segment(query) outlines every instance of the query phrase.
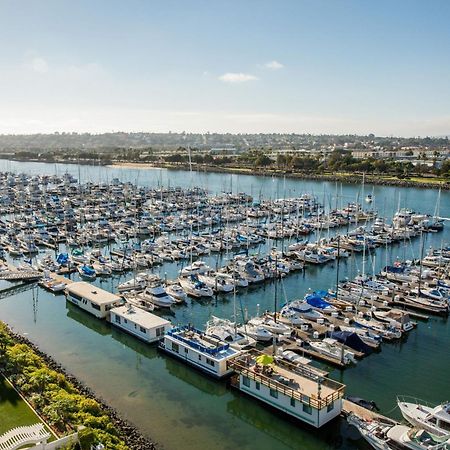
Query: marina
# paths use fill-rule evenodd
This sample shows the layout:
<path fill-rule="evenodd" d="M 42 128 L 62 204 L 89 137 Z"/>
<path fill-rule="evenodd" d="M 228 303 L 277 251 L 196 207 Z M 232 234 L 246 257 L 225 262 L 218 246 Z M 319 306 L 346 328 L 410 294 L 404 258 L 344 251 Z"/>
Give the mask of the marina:
<path fill-rule="evenodd" d="M 388 341 L 396 342 L 397 338 L 391 338 L 385 326 L 380 326 L 382 316 L 391 324 L 398 323 L 398 318 L 403 316 L 405 307 L 410 312 L 410 317 L 420 321 L 416 327 L 398 331 L 400 341 L 410 341 L 410 337 L 406 338 L 406 334 L 426 333 L 427 326 L 423 321 L 425 315 L 429 317 L 429 322 L 434 326 L 446 328 L 447 320 L 434 316 L 445 315 L 448 310 L 440 300 L 414 294 L 414 288 L 418 289 L 417 293 L 426 292 L 438 287 L 437 280 L 446 280 L 445 267 L 445 257 L 442 252 L 446 247 L 444 236 L 448 236 L 445 227 L 442 233 L 432 232 L 429 223 L 432 227 L 440 223 L 436 211 L 425 210 L 418 205 L 413 205 L 417 210 L 429 214 L 423 220 L 429 220 L 428 226 L 421 226 L 419 222 L 414 230 L 403 225 L 399 227 L 402 233 L 396 243 L 387 242 L 385 237 L 376 251 L 375 246 L 370 239 L 367 231 L 360 231 L 362 238 L 340 238 L 345 249 L 350 254 L 345 257 L 338 254 L 335 258 L 328 258 L 327 262 L 317 264 L 311 253 L 312 249 L 311 244 L 320 240 L 323 231 L 329 242 L 335 243 L 339 247 L 335 247 L 339 253 L 341 249 L 341 242 L 331 241 L 334 236 L 351 236 L 349 232 L 361 226 L 360 221 L 369 229 L 375 221 L 375 216 L 365 217 L 363 211 L 356 210 L 353 223 L 348 222 L 339 226 L 323 226 L 322 220 L 317 219 L 321 214 L 324 218 L 328 213 L 327 208 L 310 222 L 311 228 L 308 232 L 309 238 L 307 243 L 304 239 L 298 239 L 302 234 L 298 226 L 299 220 L 298 205 L 290 211 L 282 211 L 276 214 L 272 210 L 272 217 L 269 223 L 275 224 L 275 234 L 270 233 L 270 226 L 266 224 L 264 233 L 258 236 L 266 241 L 257 242 L 256 237 L 251 245 L 248 239 L 242 244 L 238 246 L 228 239 L 226 231 L 215 233 L 222 234 L 218 252 L 214 252 L 212 248 L 208 252 L 201 254 L 201 247 L 198 243 L 194 245 L 194 230 L 196 226 L 197 236 L 201 237 L 201 230 L 207 228 L 209 234 L 217 229 L 228 230 L 230 224 L 222 223 L 220 218 L 213 228 L 211 224 L 199 225 L 198 220 L 199 214 L 194 214 L 198 221 L 191 226 L 184 227 L 177 232 L 188 232 L 184 238 L 188 248 L 185 259 L 175 260 L 171 254 L 172 259 L 160 253 L 160 248 L 156 247 L 156 251 L 150 252 L 150 258 L 146 258 L 147 268 L 141 260 L 137 265 L 138 255 L 148 255 L 142 251 L 142 244 L 145 240 L 145 236 L 140 240 L 141 248 L 138 253 L 135 249 L 123 246 L 124 239 L 119 238 L 119 243 L 111 244 L 111 253 L 108 253 L 108 241 L 104 242 L 103 250 L 100 256 L 97 252 L 87 253 L 90 247 L 95 248 L 87 241 L 82 244 L 85 248 L 82 254 L 75 255 L 73 251 L 63 247 L 68 243 L 60 242 L 60 250 L 53 254 L 51 262 L 55 264 L 60 252 L 67 253 L 70 259 L 74 254 L 73 266 L 91 266 L 95 270 L 95 264 L 107 266 L 112 257 L 117 256 L 122 267 L 128 264 L 129 268 L 120 272 L 100 275 L 101 269 L 96 277 L 89 280 L 82 276 L 78 271 L 70 275 L 73 269 L 68 266 L 63 268 L 68 276 L 75 280 L 82 278 L 88 283 L 108 291 L 114 295 L 121 293 L 119 286 L 130 281 L 131 298 L 133 294 L 133 290 L 139 283 L 139 279 L 143 279 L 142 273 L 151 273 L 151 287 L 156 277 L 167 287 L 176 285 L 176 281 L 182 281 L 181 271 L 187 268 L 191 271 L 187 276 L 197 278 L 192 289 L 201 287 L 195 283 L 202 283 L 215 292 L 205 297 L 189 296 L 181 303 L 173 302 L 168 311 L 164 311 L 165 307 L 161 305 L 155 305 L 157 314 L 169 319 L 175 325 L 185 325 L 192 322 L 197 330 L 203 329 L 212 312 L 219 317 L 224 317 L 240 323 L 250 318 L 249 324 L 256 327 L 270 327 L 271 333 L 280 334 L 277 339 L 279 347 L 286 351 L 293 350 L 303 356 L 313 357 L 321 354 L 320 361 L 313 364 L 330 364 L 339 368 L 347 367 L 339 357 L 331 357 L 319 351 L 319 347 L 314 347 L 315 343 L 327 339 L 326 344 L 340 349 L 345 349 L 336 339 L 328 336 L 332 331 L 340 326 L 352 327 L 354 321 L 358 321 L 363 328 L 370 328 L 374 335 L 384 330 L 383 348 L 380 354 L 374 354 L 361 360 L 363 352 L 347 348 L 344 350 L 353 354 L 355 359 L 345 371 L 341 372 L 328 366 L 331 377 L 343 382 L 350 391 L 378 401 L 377 392 L 366 392 L 371 387 L 365 386 L 361 389 L 361 378 L 354 373 L 365 371 L 367 367 L 366 361 L 373 361 L 368 365 L 381 364 L 374 361 L 382 359 L 385 352 L 392 353 L 398 345 Z M 263 317 L 262 311 L 269 311 L 269 317 L 274 308 L 274 299 L 278 302 L 275 306 L 279 312 L 284 305 L 288 307 L 295 300 L 302 300 L 303 305 L 308 304 L 308 296 L 315 294 L 321 301 L 315 300 L 314 310 L 323 316 L 311 321 L 313 315 L 295 323 L 287 317 L 278 316 L 274 322 L 288 326 L 288 336 L 282 336 L 285 332 L 281 326 L 270 322 L 252 324 L 252 318 Z M 95 330 L 102 330 L 99 336 L 113 336 L 116 332 L 110 329 L 108 324 L 96 323 L 97 319 L 93 317 L 88 319 L 83 311 L 74 310 L 72 305 L 63 306 L 60 302 L 57 308 L 65 308 L 70 306 L 69 318 L 64 318 L 64 322 L 74 317 L 77 324 L 89 323 L 88 327 L 91 331 L 89 335 Z M 40 322 L 48 319 L 42 319 L 42 302 L 47 303 L 50 299 L 56 307 L 55 301 L 60 301 L 64 304 L 64 296 L 46 297 L 52 294 L 40 291 L 37 312 L 38 319 L 32 327 L 39 336 Z M 426 269 L 426 264 L 405 263 L 408 257 L 415 262 L 420 260 L 425 262 L 430 245 L 438 253 L 428 255 L 437 257 L 435 267 Z M 301 257 L 297 260 L 302 264 L 293 270 L 286 270 L 288 261 L 283 261 L 290 252 L 299 252 Z M 249 287 L 237 286 L 238 277 L 246 272 L 240 268 L 248 268 L 249 261 L 253 267 L 252 278 L 246 278 Z M 390 266 L 402 269 L 403 277 L 409 277 L 409 281 L 393 279 L 389 270 L 383 270 Z M 216 287 L 220 284 L 219 279 L 210 277 L 218 273 L 231 275 L 221 277 L 224 286 L 229 282 L 232 286 L 228 293 L 226 288 L 221 290 Z M 251 399 L 246 400 L 238 398 L 250 409 L 259 408 Z M 249 198 L 237 193 L 234 197 L 238 203 L 242 202 L 241 208 Z M 446 217 L 445 209 L 448 203 L 441 201 L 439 217 Z M 395 317 L 385 318 L 386 314 L 390 311 L 396 312 L 394 306 L 402 310 Z M 381 283 L 384 278 L 394 285 L 385 284 L 378 293 L 376 283 Z M 240 229 L 239 235 L 244 236 L 246 231 L 250 237 L 249 227 L 245 225 Z M 128 337 L 119 338 L 135 348 L 140 347 L 140 343 L 131 344 Z M 62 276 L 50 271 L 50 278 L 64 281 Z M 73 283 L 68 280 L 66 288 L 68 292 L 79 282 Z M 201 373 L 192 372 L 189 376 L 195 379 L 202 377 Z M 248 211 L 241 214 L 240 222 L 246 222 Z M 136 236 L 137 232 L 135 227 L 130 233 L 132 242 Z M 41 259 L 42 250 L 33 259 L 32 264 Z M 87 260 L 87 255 L 98 255 L 94 264 L 91 259 Z M 243 247 L 249 254 L 235 256 Z M 155 242 L 163 235 L 155 230 L 154 236 Z M 259 253 L 256 259 L 250 259 L 252 250 Z M 179 362 L 174 358 L 168 358 L 174 361 L 169 364 L 175 368 Z M 147 283 L 144 279 L 142 291 L 147 297 L 146 290 Z M 340 271 L 338 281 L 339 286 L 336 293 L 336 280 L 338 269 Z M 203 266 L 193 266 L 196 260 L 203 261 Z M 319 201 L 312 201 L 312 210 L 318 206 Z M 141 349 L 139 353 L 147 354 L 154 351 Z M 306 244 L 309 253 L 300 253 Z M 67 324 L 59 324 L 56 328 L 64 329 Z M 267 202 L 273 209 L 277 208 L 273 202 Z M 291 332 L 297 330 L 293 343 Z M 300 435 L 308 435 L 308 431 L 299 431 Z M 303 293 L 298 293 L 298 285 L 302 286 Z M 339 192 L 334 185 L 330 192 Z M 365 277 L 369 277 L 372 284 L 367 284 Z M 235 394 L 227 392 L 226 397 L 235 396 Z M 322 309 L 328 305 L 329 311 L 327 313 Z M 409 343 L 405 342 L 399 345 L 408 347 Z M 394 217 L 397 210 L 393 209 L 391 217 Z M 210 234 L 205 240 L 212 242 Z M 11 320 L 16 321 L 19 316 L 13 316 Z M 433 206 L 433 210 L 436 204 L 436 191 Z M 374 317 L 368 318 L 367 313 L 372 313 Z M 258 273 L 263 275 L 262 279 L 258 280 Z M 13 254 L 8 257 L 14 263 Z M 121 372 L 115 364 L 118 376 Z M 271 337 L 267 342 L 270 350 Z M 316 221 L 320 226 L 311 226 Z M 32 253 L 27 246 L 28 252 L 27 257 Z M 262 265 L 260 254 L 265 260 Z M 61 351 L 55 349 L 57 354 L 61 355 Z M 159 362 L 162 356 L 155 356 Z M 354 333 L 359 335 L 363 340 L 362 333 Z M 119 228 L 116 234 L 122 234 Z M 49 265 L 45 270 L 53 269 Z M 384 272 L 388 275 L 380 278 Z M 205 385 L 209 385 L 210 381 L 205 381 Z M 310 193 L 308 198 L 315 198 Z M 292 220 L 291 226 L 286 222 Z M 6 304 L 3 299 L 1 307 Z M 400 324 L 407 323 L 401 319 Z M 92 380 L 93 374 L 87 376 Z M 66 240 L 72 237 L 65 235 Z M 413 308 L 418 315 L 414 316 Z M 289 422 L 282 427 L 290 426 Z M 300 194 L 293 198 L 301 198 Z M 386 224 L 391 221 L 387 217 Z M 137 291 L 136 298 L 141 295 Z M 357 203 L 352 200 L 347 203 Z M 192 269 L 198 272 L 192 274 Z M 355 304 L 360 310 L 355 310 Z M 364 369 L 359 369 L 360 363 Z M 329 221 L 328 216 L 323 220 Z M 365 342 L 369 343 L 369 336 Z M 148 431 L 151 435 L 151 426 Z M 198 192 L 203 192 L 200 187 Z M 369 209 L 373 208 L 372 202 Z M 306 223 L 301 223 L 302 228 Z M 11 307 L 6 306 L 6 311 Z M 117 400 L 120 404 L 124 401 Z M 144 399 L 139 399 L 140 404 Z M 290 230 L 286 235 L 286 229 Z M 183 389 L 182 384 L 178 388 Z M 284 342 L 288 343 L 285 347 Z"/>

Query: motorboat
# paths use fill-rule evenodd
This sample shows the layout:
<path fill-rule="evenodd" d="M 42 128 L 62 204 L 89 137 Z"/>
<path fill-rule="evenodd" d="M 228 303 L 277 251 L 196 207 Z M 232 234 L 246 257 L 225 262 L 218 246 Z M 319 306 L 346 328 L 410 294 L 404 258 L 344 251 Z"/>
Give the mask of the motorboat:
<path fill-rule="evenodd" d="M 139 276 L 137 276 L 132 279 L 120 284 L 119 283 L 118 290 L 122 293 L 132 291 L 136 291 L 136 292 L 144 290 L 147 285 L 147 279 L 143 277 Z"/>
<path fill-rule="evenodd" d="M 209 287 L 203 282 L 199 280 L 197 276 L 193 275 L 185 278 L 181 276 L 179 279 L 179 283 L 183 289 L 188 295 L 199 298 L 202 297 L 213 297 L 213 290 Z"/>
<path fill-rule="evenodd" d="M 40 280 L 38 284 L 46 289 L 52 291 L 50 292 L 56 293 L 63 292 L 65 289 L 67 285 L 65 282 L 48 277 L 49 278 L 44 278 Z"/>
<path fill-rule="evenodd" d="M 289 303 L 289 308 L 295 311 L 301 318 L 309 320 L 314 321 L 325 318 L 323 314 L 316 310 L 310 305 L 303 300 L 295 300 Z"/>
<path fill-rule="evenodd" d="M 252 347 L 256 346 L 256 340 L 253 338 L 238 331 L 236 325 L 232 322 L 226 319 L 222 319 L 214 316 L 212 316 L 206 327 L 205 334 L 212 336 L 225 342 L 229 343 L 231 347 L 239 350 L 243 350 Z"/>
<path fill-rule="evenodd" d="M 234 285 L 230 279 L 225 274 L 219 273 L 212 272 L 202 275 L 198 275 L 198 279 L 216 292 L 220 292 L 227 293 L 232 292 L 234 288 Z"/>
<path fill-rule="evenodd" d="M 167 284 L 165 287 L 166 291 L 170 296 L 174 298 L 175 302 L 180 303 L 185 302 L 187 299 L 187 295 L 186 293 L 181 286 L 177 283 L 172 283 L 174 284 Z"/>
<path fill-rule="evenodd" d="M 290 350 L 284 350 L 280 348 L 279 347 L 277 356 L 282 358 L 291 363 L 297 365 L 305 365 L 309 364 L 313 361 L 300 355 Z"/>
<path fill-rule="evenodd" d="M 137 294 L 138 298 L 148 301 L 159 307 L 165 308 L 169 308 L 176 302 L 166 291 L 163 285 L 159 282 L 155 282 L 147 286 L 143 293 Z"/>
<path fill-rule="evenodd" d="M 397 396 L 397 403 L 401 412 L 403 417 L 411 424 L 416 427 L 422 428 L 438 436 L 446 436 L 450 435 L 450 402 L 446 402 L 436 406 L 427 403 L 412 397 L 404 396 Z"/>
<path fill-rule="evenodd" d="M 182 277 L 187 277 L 191 275 L 197 275 L 206 273 L 210 271 L 211 271 L 211 269 L 205 262 L 201 261 L 196 261 L 189 265 L 187 266 L 182 269 L 180 273 Z"/>
<path fill-rule="evenodd" d="M 238 327 L 237 331 L 254 339 L 261 342 L 268 342 L 272 340 L 274 336 L 272 333 L 265 328 L 259 325 L 255 325 L 248 323 L 239 327 Z"/>
<path fill-rule="evenodd" d="M 280 322 L 276 322 L 273 317 L 266 315 L 262 317 L 256 317 L 249 320 L 247 323 L 256 326 L 260 326 L 266 329 L 272 333 L 277 335 L 281 334 L 285 335 L 291 333 L 291 328 L 288 326 Z"/>
<path fill-rule="evenodd" d="M 340 360 L 346 365 L 356 363 L 355 354 L 350 351 L 345 349 L 342 344 L 339 344 L 337 340 L 330 338 L 325 338 L 321 341 L 312 341 L 314 340 L 308 342 L 311 348 L 320 353 L 329 357 Z"/>
<path fill-rule="evenodd" d="M 304 324 L 305 322 L 304 318 L 301 317 L 299 313 L 292 308 L 288 304 L 281 308 L 280 313 L 279 313 L 282 318 L 288 321 L 291 325 L 296 326 Z"/>
<path fill-rule="evenodd" d="M 77 267 L 78 272 L 81 277 L 82 278 L 86 280 L 92 281 L 96 279 L 96 273 L 95 269 L 91 266 L 84 264 Z"/>

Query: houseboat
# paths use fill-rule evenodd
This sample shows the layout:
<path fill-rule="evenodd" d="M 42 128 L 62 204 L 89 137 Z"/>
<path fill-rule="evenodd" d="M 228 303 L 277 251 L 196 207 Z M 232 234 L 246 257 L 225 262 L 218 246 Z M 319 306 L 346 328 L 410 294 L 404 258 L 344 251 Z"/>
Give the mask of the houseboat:
<path fill-rule="evenodd" d="M 252 349 L 229 362 L 228 367 L 236 372 L 232 379 L 232 385 L 247 394 L 310 425 L 315 428 L 319 428 L 341 414 L 345 386 L 333 380 L 323 377 L 316 372 L 305 366 L 293 364 L 287 361 L 273 357 Z"/>
<path fill-rule="evenodd" d="M 142 309 L 141 309 L 128 304 L 113 308 L 110 312 L 110 321 L 112 325 L 117 327 L 130 334 L 135 336 L 144 341 L 150 343 L 160 340 L 164 337 L 165 332 L 169 331 L 172 327 L 171 322 Z"/>
<path fill-rule="evenodd" d="M 67 300 L 95 316 L 96 318 L 105 319 L 109 317 L 111 309 L 121 305 L 124 301 L 120 297 L 84 281 L 69 283 L 65 290 Z"/>
<path fill-rule="evenodd" d="M 212 376 L 218 378 L 224 377 L 233 373 L 233 369 L 229 368 L 228 364 L 231 360 L 240 355 L 240 351 L 232 348 L 229 344 L 214 337 L 207 335 L 201 331 L 189 326 L 185 326 L 167 331 L 163 339 L 160 343 L 161 349 Z"/>

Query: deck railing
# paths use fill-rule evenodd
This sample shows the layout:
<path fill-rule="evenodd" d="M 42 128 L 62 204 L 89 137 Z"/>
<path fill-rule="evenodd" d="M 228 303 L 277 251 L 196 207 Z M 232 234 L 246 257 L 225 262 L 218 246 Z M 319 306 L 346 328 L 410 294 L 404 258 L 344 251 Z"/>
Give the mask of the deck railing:
<path fill-rule="evenodd" d="M 316 376 L 317 383 L 319 383 L 319 379 L 322 386 L 327 386 L 335 391 L 327 396 L 319 398 L 319 388 L 316 397 L 315 393 L 311 396 L 303 394 L 298 390 L 292 388 L 280 382 L 261 372 L 256 372 L 252 369 L 240 359 L 236 359 L 229 362 L 228 366 L 237 372 L 238 374 L 260 383 L 274 390 L 314 408 L 320 410 L 337 400 L 343 397 L 345 386 L 339 383 L 329 379 L 324 379 L 318 376 Z M 310 371 L 299 367 L 296 373 L 300 374 L 299 371 L 312 372 Z"/>

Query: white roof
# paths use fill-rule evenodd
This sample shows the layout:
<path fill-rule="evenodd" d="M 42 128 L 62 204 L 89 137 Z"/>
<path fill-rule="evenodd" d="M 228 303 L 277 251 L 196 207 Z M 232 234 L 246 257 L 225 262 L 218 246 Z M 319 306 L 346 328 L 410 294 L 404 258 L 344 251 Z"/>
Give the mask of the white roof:
<path fill-rule="evenodd" d="M 110 304 L 121 301 L 121 298 L 118 296 L 91 284 L 83 281 L 78 282 L 74 282 L 67 285 L 66 290 L 71 293 L 75 294 L 93 302 L 99 305 L 106 304 Z"/>
<path fill-rule="evenodd" d="M 124 305 L 111 309 L 111 313 L 113 313 L 119 316 L 129 320 L 147 329 L 148 329 L 170 325 L 170 321 L 169 321 L 149 312 L 143 310 L 139 308 L 128 305 Z"/>

